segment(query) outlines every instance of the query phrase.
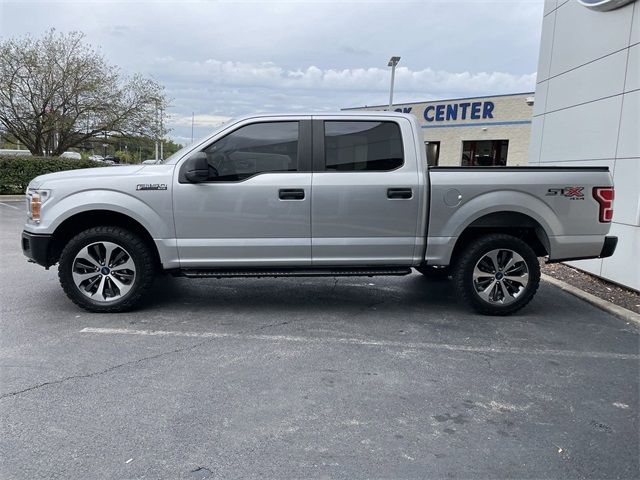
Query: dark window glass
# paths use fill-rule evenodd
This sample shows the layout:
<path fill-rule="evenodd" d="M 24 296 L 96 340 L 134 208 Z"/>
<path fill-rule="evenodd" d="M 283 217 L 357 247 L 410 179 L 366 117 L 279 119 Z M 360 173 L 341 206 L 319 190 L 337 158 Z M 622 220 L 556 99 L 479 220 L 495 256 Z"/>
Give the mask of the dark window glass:
<path fill-rule="evenodd" d="M 400 167 L 403 163 L 402 137 L 398 124 L 391 122 L 353 121 L 325 121 L 325 147 L 326 171 L 388 171 Z"/>
<path fill-rule="evenodd" d="M 252 124 L 238 129 L 212 144 L 203 151 L 207 154 L 210 170 L 209 181 L 240 181 L 260 173 L 297 171 L 298 135 L 298 122 L 274 122 Z"/>
<path fill-rule="evenodd" d="M 481 140 L 477 141 L 463 141 L 463 152 L 461 162 L 461 166 L 506 166 L 507 162 L 508 144 L 508 140 Z"/>
<path fill-rule="evenodd" d="M 440 141 L 430 141 L 425 143 L 427 162 L 428 166 L 437 166 L 439 159 Z"/>

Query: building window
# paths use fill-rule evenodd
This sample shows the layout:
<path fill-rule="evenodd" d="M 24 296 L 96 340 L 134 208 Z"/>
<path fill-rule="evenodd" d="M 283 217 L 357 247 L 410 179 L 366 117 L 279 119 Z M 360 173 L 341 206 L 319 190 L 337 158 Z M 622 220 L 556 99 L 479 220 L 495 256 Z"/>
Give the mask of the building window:
<path fill-rule="evenodd" d="M 437 166 L 439 157 L 440 143 L 439 141 L 428 141 L 430 142 L 425 142 L 425 146 L 428 166 Z"/>
<path fill-rule="evenodd" d="M 473 141 L 463 141 L 463 150 L 461 164 L 463 166 L 506 166 L 507 162 L 508 144 L 508 140 L 475 140 Z"/>

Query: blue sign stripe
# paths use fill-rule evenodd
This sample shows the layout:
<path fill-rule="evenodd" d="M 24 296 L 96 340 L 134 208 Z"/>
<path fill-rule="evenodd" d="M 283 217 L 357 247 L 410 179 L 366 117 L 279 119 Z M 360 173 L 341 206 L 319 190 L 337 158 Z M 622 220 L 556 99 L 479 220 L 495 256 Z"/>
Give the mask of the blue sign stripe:
<path fill-rule="evenodd" d="M 486 126 L 497 126 L 512 125 L 529 124 L 533 123 L 529 120 L 522 120 L 520 121 L 514 121 L 492 122 L 476 122 L 460 124 L 459 123 L 453 124 L 422 125 L 421 128 L 440 128 L 463 127 Z"/>

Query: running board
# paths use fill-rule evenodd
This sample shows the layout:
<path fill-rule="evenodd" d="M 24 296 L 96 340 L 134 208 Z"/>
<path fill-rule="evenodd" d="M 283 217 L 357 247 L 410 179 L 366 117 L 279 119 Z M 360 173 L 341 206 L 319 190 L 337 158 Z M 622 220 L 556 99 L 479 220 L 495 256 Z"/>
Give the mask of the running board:
<path fill-rule="evenodd" d="M 324 277 L 347 276 L 401 276 L 411 274 L 411 268 L 407 267 L 376 267 L 352 268 L 331 267 L 329 268 L 282 268 L 260 269 L 183 269 L 178 272 L 178 275 L 191 278 L 204 278 L 208 277 L 219 278 L 242 277 Z"/>

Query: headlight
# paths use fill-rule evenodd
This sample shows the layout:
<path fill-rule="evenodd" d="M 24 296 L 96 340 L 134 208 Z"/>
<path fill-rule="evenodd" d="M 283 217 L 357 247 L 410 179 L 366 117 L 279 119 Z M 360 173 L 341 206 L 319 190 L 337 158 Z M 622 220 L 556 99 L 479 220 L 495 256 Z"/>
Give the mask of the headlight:
<path fill-rule="evenodd" d="M 47 201 L 51 196 L 51 191 L 46 189 L 28 189 L 27 194 L 27 210 L 29 218 L 37 223 L 40 221 L 41 213 L 41 208 Z"/>

